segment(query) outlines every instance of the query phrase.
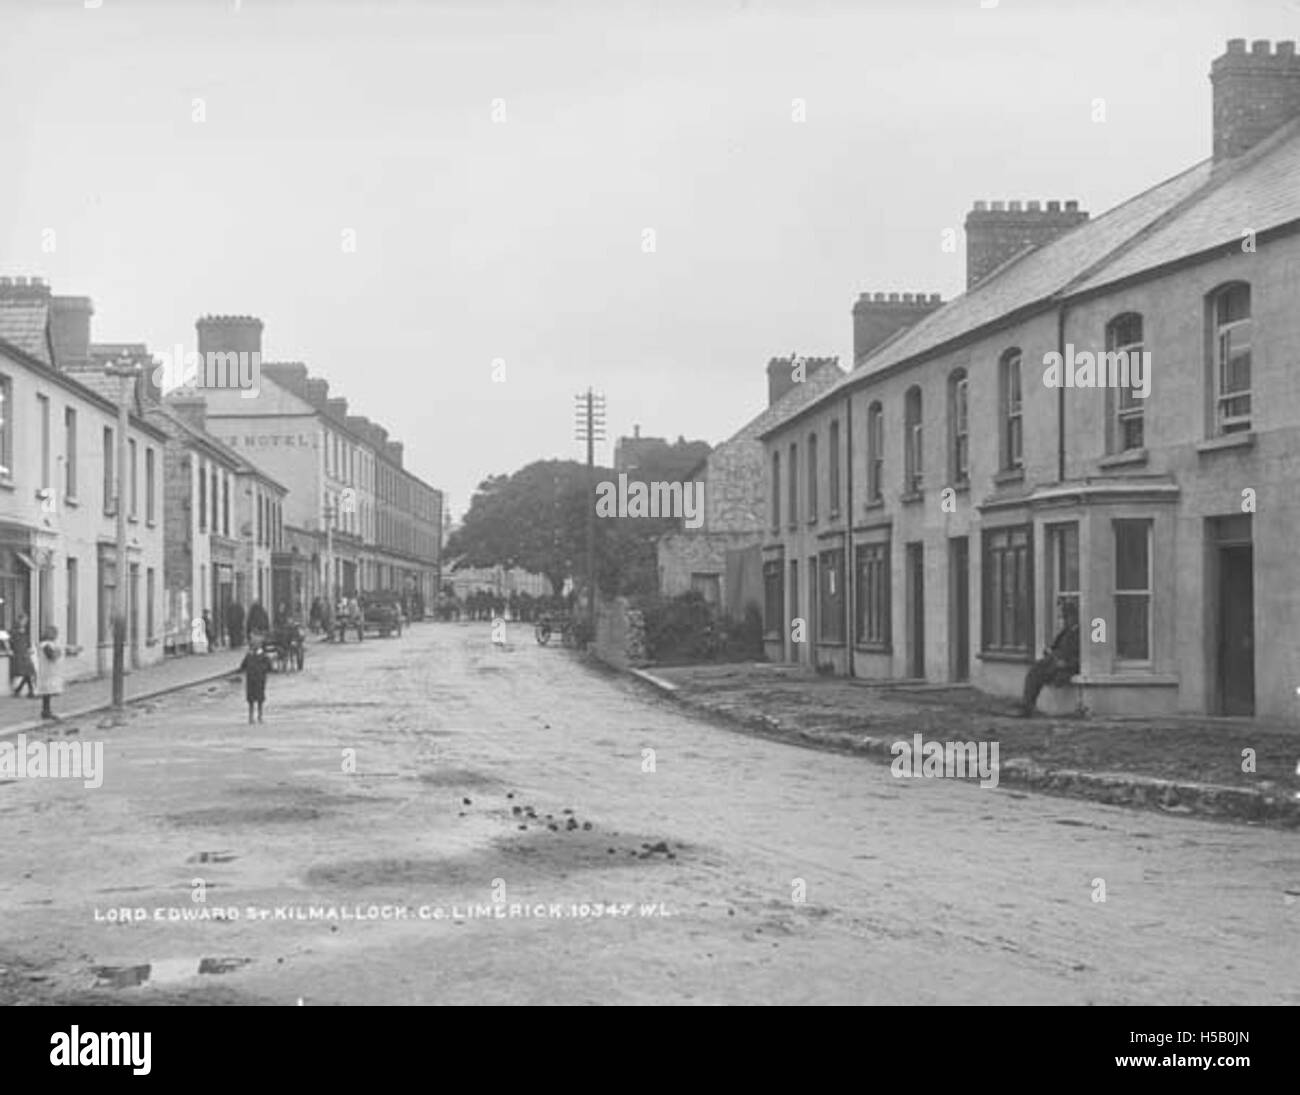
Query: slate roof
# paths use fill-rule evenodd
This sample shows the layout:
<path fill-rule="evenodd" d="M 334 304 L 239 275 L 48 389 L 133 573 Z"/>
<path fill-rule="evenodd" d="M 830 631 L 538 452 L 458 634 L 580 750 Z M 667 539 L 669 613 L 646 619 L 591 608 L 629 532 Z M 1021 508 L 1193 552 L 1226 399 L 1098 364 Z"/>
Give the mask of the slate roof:
<path fill-rule="evenodd" d="M 252 474 L 279 489 L 288 491 L 282 484 L 259 467 L 244 458 L 234 449 L 216 437 L 194 426 L 164 403 L 150 404 L 147 413 L 150 418 L 163 420 L 166 424 L 164 428 L 174 436 L 184 437 L 215 451 L 240 474 Z"/>
<path fill-rule="evenodd" d="M 0 339 L 17 348 L 47 365 L 53 365 L 52 354 L 47 333 L 47 304 L 40 301 L 19 300 L 15 301 L 0 301 Z"/>
<path fill-rule="evenodd" d="M 1042 247 L 1021 252 L 973 288 L 934 311 L 868 355 L 831 390 L 794 408 L 762 430 L 764 435 L 880 372 L 920 361 L 988 327 L 1011 321 L 1017 313 L 1052 307 L 1055 303 L 1226 245 L 1240 246 L 1244 230 L 1264 231 L 1300 221 L 1300 117 L 1237 158 L 1216 164 L 1209 158 L 1067 232 Z"/>
<path fill-rule="evenodd" d="M 1239 247 L 1246 229 L 1258 233 L 1300 220 L 1300 118 L 1272 135 L 1238 160 L 1228 162 L 1215 169 L 1210 184 L 1202 188 L 1172 216 L 1145 231 L 1110 262 L 1071 288 L 1080 293 L 1225 244 Z"/>

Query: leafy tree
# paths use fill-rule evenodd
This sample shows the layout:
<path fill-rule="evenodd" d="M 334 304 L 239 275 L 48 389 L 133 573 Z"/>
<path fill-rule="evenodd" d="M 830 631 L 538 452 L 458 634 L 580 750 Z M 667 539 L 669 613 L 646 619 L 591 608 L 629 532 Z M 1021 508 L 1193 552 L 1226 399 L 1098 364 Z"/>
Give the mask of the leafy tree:
<path fill-rule="evenodd" d="M 450 535 L 444 552 L 464 567 L 517 566 L 546 577 L 558 594 L 567 577 L 581 572 L 585 555 L 585 497 L 594 495 L 584 463 L 553 460 L 532 463 L 511 475 L 492 475 L 478 485 L 462 525 Z"/>
<path fill-rule="evenodd" d="M 450 535 L 444 552 L 462 567 L 518 566 L 547 577 L 556 593 L 568 577 L 583 581 L 586 570 L 587 515 L 595 506 L 597 484 L 607 481 L 617 483 L 618 477 L 612 469 L 599 467 L 589 470 L 581 462 L 552 460 L 535 462 L 510 475 L 491 476 L 478 486 L 462 526 Z M 653 594 L 658 587 L 657 538 L 681 524 L 676 518 L 602 517 L 595 521 L 596 580 L 603 594 Z"/>

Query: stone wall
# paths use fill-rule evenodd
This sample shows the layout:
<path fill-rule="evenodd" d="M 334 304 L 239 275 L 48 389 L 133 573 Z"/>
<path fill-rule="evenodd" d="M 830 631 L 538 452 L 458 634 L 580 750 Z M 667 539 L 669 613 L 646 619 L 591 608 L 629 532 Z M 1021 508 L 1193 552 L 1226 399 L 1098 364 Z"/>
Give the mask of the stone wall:
<path fill-rule="evenodd" d="M 607 664 L 620 669 L 643 665 L 647 662 L 644 637 L 644 622 L 638 609 L 633 608 L 627 598 L 619 597 L 609 601 L 603 601 L 597 604 L 595 639 L 591 648 L 596 657 Z"/>

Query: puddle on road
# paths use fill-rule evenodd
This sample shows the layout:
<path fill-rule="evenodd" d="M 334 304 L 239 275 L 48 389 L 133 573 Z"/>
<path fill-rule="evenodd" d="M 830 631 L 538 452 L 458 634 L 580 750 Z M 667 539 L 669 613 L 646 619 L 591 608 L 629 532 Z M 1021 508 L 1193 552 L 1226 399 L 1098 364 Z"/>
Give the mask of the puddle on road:
<path fill-rule="evenodd" d="M 234 853 L 222 851 L 201 851 L 189 857 L 185 862 L 192 863 L 226 863 L 238 858 Z"/>
<path fill-rule="evenodd" d="M 217 975 L 229 973 L 249 965 L 253 959 L 245 957 L 163 958 L 143 965 L 103 966 L 92 967 L 97 979 L 94 988 L 124 988 L 137 987 L 147 982 L 153 984 L 167 984 L 180 982 L 199 975 Z"/>

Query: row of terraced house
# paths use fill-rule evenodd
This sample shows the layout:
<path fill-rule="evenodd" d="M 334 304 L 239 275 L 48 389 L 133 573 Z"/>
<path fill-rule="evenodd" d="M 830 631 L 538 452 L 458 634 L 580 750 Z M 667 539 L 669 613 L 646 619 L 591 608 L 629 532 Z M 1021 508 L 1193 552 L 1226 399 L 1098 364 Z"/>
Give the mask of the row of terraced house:
<path fill-rule="evenodd" d="M 90 297 L 56 296 L 40 278 L 0 277 L 0 628 L 10 634 L 25 615 L 33 631 L 53 625 L 67 644 L 81 649 L 67 664 L 70 679 L 106 674 L 111 665 L 112 613 L 118 580 L 127 582 L 127 654 L 129 668 L 146 666 L 165 656 L 209 649 L 203 615 L 210 615 L 216 642 L 229 641 L 229 608 L 259 602 L 273 619 L 281 611 L 305 619 L 314 600 L 386 589 L 399 593 L 410 616 L 421 616 L 439 590 L 443 495 L 404 467 L 402 446 L 375 423 L 354 414 L 300 363 L 260 363 L 262 323 L 253 317 L 206 316 L 196 323 L 200 357 L 255 352 L 261 369 L 257 389 L 171 384 L 146 344 L 92 342 Z M 127 359 L 141 366 L 129 386 L 124 497 L 119 500 L 116 462 L 120 382 L 105 367 Z M 119 579 L 116 536 L 118 506 L 126 510 L 127 550 L 124 573 Z"/>
<path fill-rule="evenodd" d="M 859 678 L 969 683 L 995 694 L 1018 695 L 1028 666 L 1053 639 L 1064 602 L 1074 602 L 1082 624 L 1079 672 L 1039 700 L 1044 709 L 1126 714 L 1193 713 L 1290 716 L 1300 689 L 1300 572 L 1293 549 L 1300 534 L 1300 71 L 1293 43 L 1232 41 L 1211 66 L 1213 155 L 1095 218 L 1071 202 L 977 202 L 967 217 L 967 291 L 947 303 L 930 294 L 866 294 L 854 304 L 854 368 L 818 370 L 819 385 L 758 431 L 765 466 L 762 533 L 755 533 L 768 657 Z M 778 359 L 773 396 L 808 383 Z M 1150 375 L 1122 374 L 1118 364 L 1146 360 Z"/>

